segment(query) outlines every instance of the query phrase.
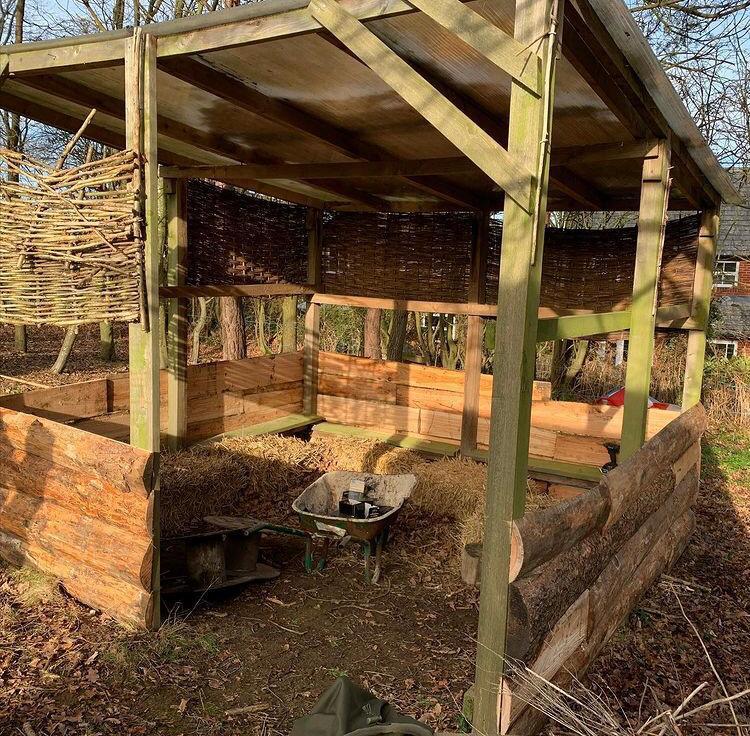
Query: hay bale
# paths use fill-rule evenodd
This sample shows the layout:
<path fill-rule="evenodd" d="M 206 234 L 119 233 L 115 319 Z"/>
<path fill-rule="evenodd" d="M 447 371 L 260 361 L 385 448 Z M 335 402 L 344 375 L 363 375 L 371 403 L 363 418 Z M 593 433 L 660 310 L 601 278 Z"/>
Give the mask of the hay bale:
<path fill-rule="evenodd" d="M 423 457 L 414 451 L 378 441 L 318 433 L 314 433 L 310 444 L 320 455 L 321 461 L 320 468 L 329 471 L 340 470 L 354 472 L 366 472 L 382 474 L 399 474 L 412 472 L 413 467 L 424 463 Z"/>
<path fill-rule="evenodd" d="M 161 530 L 164 537 L 172 537 L 194 530 L 205 515 L 214 514 L 228 515 L 236 512 L 238 502 L 243 490 L 249 484 L 249 477 L 245 466 L 239 458 L 229 453 L 200 447 L 185 450 L 163 453 L 160 472 L 160 495 Z"/>
<path fill-rule="evenodd" d="M 469 459 L 459 458 L 444 458 L 431 462 L 423 461 L 411 471 L 417 476 L 418 481 L 411 497 L 412 503 L 426 511 L 462 521 L 472 514 L 479 504 L 483 504 L 486 490 L 486 465 Z"/>
<path fill-rule="evenodd" d="M 460 546 L 462 550 L 467 544 L 479 544 L 483 542 L 485 514 L 484 495 L 481 502 L 475 508 L 459 525 Z M 527 483 L 526 511 L 536 511 L 558 503 L 558 499 L 550 496 L 545 492 L 539 491 L 542 486 L 546 489 L 546 485 L 541 485 L 530 478 Z"/>

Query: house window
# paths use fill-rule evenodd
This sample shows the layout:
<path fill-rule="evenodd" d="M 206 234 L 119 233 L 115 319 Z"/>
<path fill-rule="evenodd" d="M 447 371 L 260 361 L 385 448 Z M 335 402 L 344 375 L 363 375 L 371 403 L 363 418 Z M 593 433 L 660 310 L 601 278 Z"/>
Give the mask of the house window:
<path fill-rule="evenodd" d="M 716 287 L 723 288 L 730 288 L 736 286 L 739 281 L 739 261 L 733 259 L 723 258 L 717 260 L 714 272 L 714 282 Z"/>
<path fill-rule="evenodd" d="M 735 357 L 737 354 L 737 347 L 738 345 L 737 341 L 729 340 L 711 340 L 710 342 L 714 355 L 717 357 L 729 359 Z"/>

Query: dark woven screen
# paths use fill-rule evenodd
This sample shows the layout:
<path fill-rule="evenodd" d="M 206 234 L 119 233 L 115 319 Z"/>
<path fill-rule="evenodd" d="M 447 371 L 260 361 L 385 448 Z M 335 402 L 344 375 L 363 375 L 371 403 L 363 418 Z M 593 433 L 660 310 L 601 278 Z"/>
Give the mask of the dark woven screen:
<path fill-rule="evenodd" d="M 190 181 L 188 188 L 188 215 L 187 284 L 193 285 L 276 283 L 305 283 L 307 279 L 307 255 L 306 208 L 262 198 L 249 193 L 200 181 Z"/>
<path fill-rule="evenodd" d="M 467 301 L 470 254 L 475 219 L 471 214 L 459 213 L 415 214 L 375 213 L 371 214 L 338 212 L 327 214 L 323 224 L 322 267 L 323 288 L 326 292 L 360 296 L 450 301 Z"/>
<path fill-rule="evenodd" d="M 636 248 L 637 227 L 615 229 L 585 230 L 546 228 L 540 302 L 542 306 L 557 309 L 591 309 L 601 312 L 627 308 L 631 301 Z M 658 298 L 659 305 L 673 305 L 691 301 L 698 242 L 699 216 L 690 216 L 667 223 Z M 491 228 L 487 272 L 487 301 L 496 301 L 502 226 L 498 223 L 492 223 Z"/>

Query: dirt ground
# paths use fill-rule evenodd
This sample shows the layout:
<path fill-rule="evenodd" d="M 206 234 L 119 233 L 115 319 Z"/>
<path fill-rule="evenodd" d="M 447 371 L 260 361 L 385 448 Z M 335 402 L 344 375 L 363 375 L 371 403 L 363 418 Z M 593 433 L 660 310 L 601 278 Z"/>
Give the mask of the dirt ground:
<path fill-rule="evenodd" d="M 363 582 L 361 557 L 352 550 L 335 550 L 325 570 L 309 575 L 302 570 L 302 549 L 287 540 L 275 543 L 263 553 L 283 572 L 275 581 L 251 586 L 233 595 L 174 603 L 167 622 L 158 633 L 130 632 L 66 596 L 53 582 L 32 571 L 0 568 L 0 733 L 27 736 L 117 734 L 263 734 L 287 734 L 293 720 L 311 709 L 318 695 L 344 672 L 403 710 L 437 729 L 456 730 L 463 693 L 473 679 L 478 596 L 462 587 L 447 542 L 454 530 L 444 519 L 424 519 L 408 509 L 399 521 L 380 584 L 371 587 Z M 697 509 L 698 529 L 676 567 L 648 593 L 603 652 L 584 682 L 603 692 L 624 722 L 635 723 L 665 707 L 674 707 L 703 680 L 711 684 L 698 699 L 699 703 L 721 695 L 711 662 L 731 694 L 750 687 L 750 433 L 713 432 L 705 441 L 702 490 Z M 0 372 L 51 383 L 42 369 L 53 362 L 58 342 L 22 361 L 7 352 L 8 330 L 0 331 Z M 112 371 L 112 365 L 90 360 L 97 350 L 98 331 L 80 335 L 70 374 L 63 381 L 83 380 Z M 727 724 L 732 718 L 726 707 L 704 714 L 703 723 Z M 736 703 L 739 720 L 750 720 L 748 705 Z M 710 662 L 689 622 L 705 640 Z M 0 391 L 18 391 L 16 383 L 0 385 Z M 684 736 L 709 729 L 683 728 Z"/>

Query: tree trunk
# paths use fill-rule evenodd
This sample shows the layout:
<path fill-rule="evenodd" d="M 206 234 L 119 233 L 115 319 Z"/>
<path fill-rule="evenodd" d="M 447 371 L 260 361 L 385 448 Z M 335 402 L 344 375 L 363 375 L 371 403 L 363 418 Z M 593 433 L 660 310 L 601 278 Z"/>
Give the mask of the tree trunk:
<path fill-rule="evenodd" d="M 64 370 L 73 348 L 78 332 L 78 326 L 71 326 L 67 328 L 63 342 L 57 358 L 50 370 L 52 373 L 61 374 Z"/>
<path fill-rule="evenodd" d="M 363 356 L 367 358 L 381 359 L 382 355 L 381 350 L 381 318 L 382 310 L 378 309 L 367 309 L 365 315 Z"/>
<path fill-rule="evenodd" d="M 199 315 L 195 323 L 192 336 L 192 347 L 190 357 L 190 364 L 198 364 L 201 337 L 207 321 L 208 312 L 207 305 L 207 299 L 204 297 L 198 297 Z"/>
<path fill-rule="evenodd" d="M 297 320 L 298 298 L 294 296 L 283 298 L 282 305 L 282 353 L 295 352 L 297 349 Z"/>
<path fill-rule="evenodd" d="M 14 330 L 14 336 L 15 350 L 20 353 L 26 353 L 28 349 L 27 344 L 27 329 L 25 325 L 15 325 Z"/>
<path fill-rule="evenodd" d="M 223 360 L 235 360 L 247 357 L 246 334 L 244 316 L 242 310 L 242 297 L 220 297 L 220 320 L 222 340 Z"/>
<path fill-rule="evenodd" d="M 577 340 L 574 342 L 573 355 L 565 372 L 564 379 L 566 385 L 570 386 L 582 370 L 587 354 L 589 346 L 589 340 Z"/>
<path fill-rule="evenodd" d="M 388 339 L 386 354 L 387 360 L 398 361 L 402 361 L 407 329 L 407 322 L 408 314 L 406 310 L 393 310 Z"/>
<path fill-rule="evenodd" d="M 100 322 L 100 357 L 102 361 L 110 362 L 115 360 L 115 348 L 112 323 L 107 321 Z"/>
<path fill-rule="evenodd" d="M 269 346 L 268 341 L 266 327 L 266 302 L 262 299 L 257 299 L 254 306 L 255 316 L 255 326 L 256 344 L 263 355 L 268 355 L 272 352 Z"/>

